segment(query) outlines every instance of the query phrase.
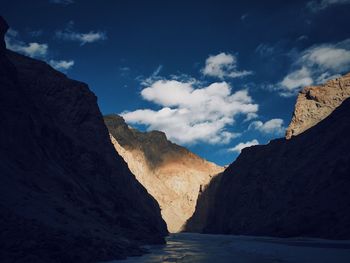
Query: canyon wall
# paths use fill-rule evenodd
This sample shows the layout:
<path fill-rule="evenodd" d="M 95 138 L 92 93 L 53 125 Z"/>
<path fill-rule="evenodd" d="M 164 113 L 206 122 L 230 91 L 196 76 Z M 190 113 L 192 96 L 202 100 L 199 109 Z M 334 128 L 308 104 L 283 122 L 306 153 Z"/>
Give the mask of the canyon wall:
<path fill-rule="evenodd" d="M 216 174 L 224 170 L 223 168 L 205 160 L 194 154 L 185 148 L 168 141 L 164 133 L 159 131 L 141 132 L 128 126 L 125 122 L 123 118 L 117 115 L 107 115 L 104 119 L 111 135 L 111 139 L 118 153 L 122 156 L 137 179 L 158 202 L 160 206 L 162 215 L 167 224 L 168 228 L 170 232 L 178 232 L 182 230 L 184 224 L 193 214 L 198 195 Z"/>
<path fill-rule="evenodd" d="M 138 255 L 144 252 L 142 245 L 163 243 L 167 231 L 157 203 L 131 173 L 123 159 L 118 155 L 110 141 L 108 132 L 96 102 L 96 96 L 91 92 L 86 84 L 70 79 L 41 61 L 29 58 L 5 49 L 4 35 L 9 26 L 0 16 L 0 166 L 0 262 L 50 262 L 94 262 L 124 258 L 129 255 Z"/>
<path fill-rule="evenodd" d="M 197 203 L 195 213 L 186 226 L 186 231 L 195 232 L 225 234 L 260 235 L 286 237 L 298 236 L 307 237 L 316 237 L 334 239 L 350 239 L 350 233 L 350 176 L 350 98 L 346 100 L 328 116 L 300 134 L 292 137 L 288 140 L 283 138 L 272 141 L 268 144 L 255 146 L 243 149 L 240 155 L 222 174 L 218 180 L 213 180 L 200 196 Z M 334 83 L 340 83 L 339 79 Z"/>

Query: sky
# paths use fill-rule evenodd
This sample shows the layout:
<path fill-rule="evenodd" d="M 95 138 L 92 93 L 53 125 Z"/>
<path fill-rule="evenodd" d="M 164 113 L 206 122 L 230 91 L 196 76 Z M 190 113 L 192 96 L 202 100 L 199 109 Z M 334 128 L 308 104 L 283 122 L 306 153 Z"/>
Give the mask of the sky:
<path fill-rule="evenodd" d="M 350 71 L 350 0 L 266 1 L 209 1 L 181 0 L 173 1 L 43 0 L 0 0 L 1 13 L 11 26 L 6 36 L 7 48 L 46 62 L 69 77 L 87 83 L 98 98 L 98 103 L 102 114 L 118 113 L 122 115 L 130 125 L 143 131 L 152 130 L 164 130 L 169 140 L 186 147 L 197 154 L 220 165 L 226 165 L 235 160 L 243 148 L 258 144 L 265 144 L 273 139 L 283 137 L 292 115 L 297 94 L 304 86 L 319 84 Z"/>

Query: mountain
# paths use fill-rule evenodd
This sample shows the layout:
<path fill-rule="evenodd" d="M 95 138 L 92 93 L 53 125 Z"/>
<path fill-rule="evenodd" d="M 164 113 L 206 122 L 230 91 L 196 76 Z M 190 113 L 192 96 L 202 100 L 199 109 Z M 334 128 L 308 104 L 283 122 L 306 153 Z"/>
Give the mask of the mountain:
<path fill-rule="evenodd" d="M 129 255 L 138 255 L 144 251 L 140 246 L 146 244 L 162 244 L 167 233 L 165 222 L 162 220 L 158 204 L 135 178 L 123 160 L 116 152 L 111 142 L 96 101 L 96 97 L 85 84 L 68 78 L 45 63 L 10 51 L 5 48 L 4 35 L 9 27 L 0 16 L 0 215 L 0 262 L 24 262 L 28 263 L 53 262 L 95 262 L 123 258 Z"/>
<path fill-rule="evenodd" d="M 135 175 L 137 179 L 158 202 L 161 208 L 161 212 L 170 232 L 178 232 L 182 230 L 184 224 L 193 214 L 199 192 L 206 186 L 215 175 L 223 171 L 223 168 L 205 160 L 194 154 L 185 148 L 175 144 L 169 141 L 164 133 L 159 131 L 141 132 L 128 126 L 125 122 L 123 118 L 117 115 L 110 115 L 103 117 L 111 135 L 111 139 L 116 149 L 128 164 L 129 168 Z"/>
<path fill-rule="evenodd" d="M 315 125 L 332 113 L 334 109 L 338 107 L 344 100 L 350 97 L 350 73 L 349 73 L 341 77 L 327 81 L 326 83 L 320 86 L 312 86 L 306 87 L 299 93 L 291 122 L 286 131 L 286 138 L 288 139 L 301 133 Z"/>
<path fill-rule="evenodd" d="M 215 178 L 199 197 L 194 215 L 188 222 L 186 226 L 186 231 L 194 231 L 208 233 L 256 235 L 287 237 L 297 236 L 336 239 L 350 239 L 350 233 L 350 130 L 350 99 L 347 99 L 327 117 L 302 133 L 287 140 L 283 138 L 272 141 L 268 144 L 255 146 L 243 149 L 240 155 L 219 177 Z"/>

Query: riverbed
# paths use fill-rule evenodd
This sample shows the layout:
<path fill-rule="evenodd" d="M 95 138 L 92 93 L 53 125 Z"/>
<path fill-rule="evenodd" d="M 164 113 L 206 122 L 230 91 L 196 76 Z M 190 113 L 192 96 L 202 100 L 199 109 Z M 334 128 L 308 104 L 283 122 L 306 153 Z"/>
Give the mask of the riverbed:
<path fill-rule="evenodd" d="M 168 263 L 174 262 L 189 263 L 205 262 L 216 263 L 230 262 L 235 263 L 284 263 L 350 263 L 350 241 L 337 241 L 320 239 L 300 238 L 281 238 L 225 235 L 214 235 L 183 233 L 179 234 L 173 234 L 168 237 L 166 245 L 149 247 L 150 253 L 140 257 L 133 257 L 126 260 L 108 262 L 111 263 Z"/>

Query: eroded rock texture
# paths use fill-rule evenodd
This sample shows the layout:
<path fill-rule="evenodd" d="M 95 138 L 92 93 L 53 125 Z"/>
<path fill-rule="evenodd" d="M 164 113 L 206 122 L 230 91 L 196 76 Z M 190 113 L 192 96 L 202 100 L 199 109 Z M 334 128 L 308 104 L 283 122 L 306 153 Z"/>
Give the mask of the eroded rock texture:
<path fill-rule="evenodd" d="M 198 200 L 195 214 L 187 224 L 186 230 L 198 232 L 228 234 L 259 235 L 287 237 L 295 236 L 328 238 L 333 239 L 350 239 L 350 233 L 350 122 L 350 99 L 347 99 L 327 117 L 311 128 L 288 140 L 284 139 L 273 140 L 269 144 L 245 148 L 237 159 L 223 173 L 206 188 Z"/>
<path fill-rule="evenodd" d="M 310 86 L 305 88 L 299 93 L 291 122 L 286 131 L 286 138 L 288 139 L 299 134 L 312 127 L 332 113 L 334 109 L 338 107 L 346 98 L 350 97 L 350 73 L 342 77 L 327 81 L 324 85 L 318 86 Z"/>
<path fill-rule="evenodd" d="M 199 192 L 207 185 L 214 176 L 223 170 L 223 168 L 205 160 L 192 153 L 185 148 L 168 141 L 164 133 L 159 131 L 141 132 L 127 126 L 123 118 L 117 115 L 105 116 L 105 122 L 111 134 L 111 139 L 116 149 L 128 164 L 129 167 L 139 181 L 158 202 L 161 208 L 161 212 L 170 232 L 178 232 L 182 230 L 184 224 L 193 214 Z"/>
<path fill-rule="evenodd" d="M 123 160 L 116 152 L 110 141 L 108 132 L 96 102 L 96 98 L 86 84 L 69 79 L 63 74 L 54 70 L 44 62 L 32 59 L 6 50 L 1 43 L 0 48 L 0 246 L 0 262 L 76 262 L 95 262 L 114 259 L 142 253 L 141 244 L 162 243 L 167 232 L 165 224 L 161 217 L 158 205 L 131 173 Z M 7 27 L 5 21 L 0 19 L 0 35 L 2 43 Z"/>

